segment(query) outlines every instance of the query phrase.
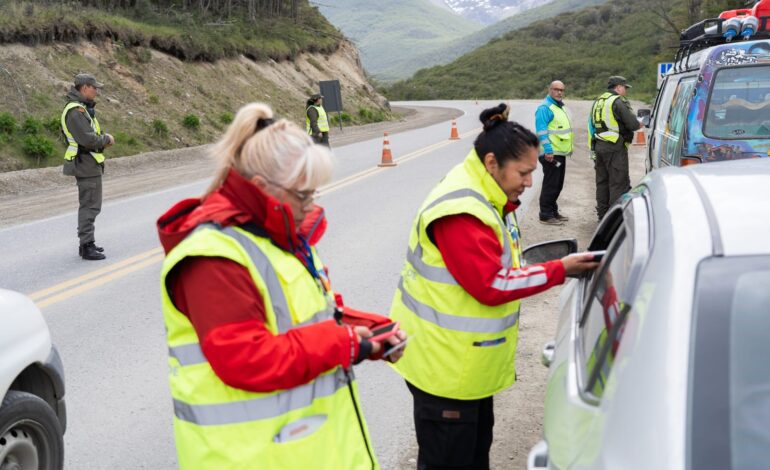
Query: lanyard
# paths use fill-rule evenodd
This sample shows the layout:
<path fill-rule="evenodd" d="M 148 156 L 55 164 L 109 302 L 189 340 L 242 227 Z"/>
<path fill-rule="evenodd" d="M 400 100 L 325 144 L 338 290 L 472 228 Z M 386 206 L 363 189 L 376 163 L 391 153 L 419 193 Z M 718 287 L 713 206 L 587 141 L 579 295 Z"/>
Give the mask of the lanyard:
<path fill-rule="evenodd" d="M 325 270 L 318 270 L 315 264 L 312 250 L 303 236 L 297 236 L 302 243 L 302 247 L 299 251 L 303 259 L 306 268 L 314 279 L 315 279 L 325 294 L 331 295 L 332 292 L 330 282 Z"/>

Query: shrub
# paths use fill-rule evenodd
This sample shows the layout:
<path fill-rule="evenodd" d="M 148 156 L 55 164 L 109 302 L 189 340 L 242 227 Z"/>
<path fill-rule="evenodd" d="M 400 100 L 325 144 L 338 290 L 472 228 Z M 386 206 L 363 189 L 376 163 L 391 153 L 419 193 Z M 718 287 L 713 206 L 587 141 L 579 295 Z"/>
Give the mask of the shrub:
<path fill-rule="evenodd" d="M 335 125 L 339 124 L 340 120 L 341 120 L 343 124 L 348 124 L 352 122 L 352 116 L 348 113 L 344 111 L 340 113 L 330 115 L 330 124 Z"/>
<path fill-rule="evenodd" d="M 46 137 L 38 135 L 27 135 L 23 141 L 22 150 L 27 157 L 36 159 L 38 167 L 41 159 L 45 159 L 52 156 L 54 152 L 54 147 L 52 142 Z"/>
<path fill-rule="evenodd" d="M 199 117 L 193 114 L 189 114 L 183 117 L 182 124 L 187 128 L 195 130 L 199 129 L 201 123 Z"/>
<path fill-rule="evenodd" d="M 61 131 L 61 125 L 60 118 L 56 117 L 52 117 L 43 123 L 43 126 L 49 133 L 59 135 Z"/>
<path fill-rule="evenodd" d="M 38 135 L 43 128 L 43 124 L 39 120 L 31 116 L 26 118 L 22 125 L 21 129 L 24 134 L 29 135 Z"/>
<path fill-rule="evenodd" d="M 165 122 L 159 119 L 155 119 L 151 125 L 153 134 L 160 137 L 167 137 L 169 130 Z"/>
<path fill-rule="evenodd" d="M 151 104 L 159 104 L 159 98 L 157 95 L 151 94 L 148 99 L 148 102 Z"/>
<path fill-rule="evenodd" d="M 219 117 L 220 122 L 224 124 L 229 124 L 233 121 L 234 117 L 234 115 L 230 112 L 223 112 Z"/>
<path fill-rule="evenodd" d="M 0 133 L 9 134 L 7 135 L 13 134 L 16 130 L 17 126 L 17 122 L 13 115 L 4 111 L 3 113 L 0 113 Z"/>

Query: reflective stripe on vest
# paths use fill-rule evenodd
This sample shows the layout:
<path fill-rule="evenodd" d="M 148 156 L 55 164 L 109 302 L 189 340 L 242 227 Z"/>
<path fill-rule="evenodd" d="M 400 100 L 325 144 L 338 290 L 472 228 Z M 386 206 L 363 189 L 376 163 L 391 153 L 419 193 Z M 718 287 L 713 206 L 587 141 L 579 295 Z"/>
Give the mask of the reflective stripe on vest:
<path fill-rule="evenodd" d="M 614 115 L 612 108 L 613 104 L 621 96 L 608 92 L 604 92 L 595 102 L 593 106 L 591 115 L 592 123 L 595 129 L 595 136 L 600 140 L 616 143 L 620 137 L 619 130 L 619 124 Z"/>
<path fill-rule="evenodd" d="M 416 338 L 409 351 L 394 367 L 407 381 L 430 394 L 448 398 L 466 400 L 488 397 L 511 385 L 515 378 L 514 368 L 519 316 L 519 301 L 513 301 L 496 306 L 482 305 L 460 286 L 448 270 L 440 252 L 428 235 L 428 227 L 433 221 L 456 214 L 470 214 L 494 231 L 500 243 L 503 274 L 519 267 L 518 230 L 514 215 L 500 216 L 507 198 L 485 169 L 475 152 L 471 151 L 463 163 L 457 166 L 433 189 L 416 217 L 411 231 L 406 260 L 391 308 L 391 318 L 401 322 L 401 327 Z M 510 280 L 504 275 L 498 280 L 501 288 Z"/>
<path fill-rule="evenodd" d="M 324 132 L 329 132 L 329 126 L 327 114 L 324 108 L 321 106 L 310 105 L 306 110 L 306 129 L 309 135 L 312 135 L 311 122 L 307 112 L 310 108 L 316 108 L 318 115 L 317 124 L 319 131 Z"/>
<path fill-rule="evenodd" d="M 547 130 L 539 132 L 538 135 L 548 135 L 553 151 L 553 155 L 566 156 L 571 156 L 573 149 L 573 133 L 568 115 L 565 109 L 553 103 L 549 103 L 549 108 L 555 117 L 549 122 Z M 544 154 L 544 150 L 541 144 L 540 152 Z"/>
<path fill-rule="evenodd" d="M 86 112 L 84 113 L 89 120 L 92 129 L 97 136 L 102 136 L 99 123 L 96 117 L 92 118 L 83 104 L 76 102 L 70 102 L 65 107 L 62 113 L 60 120 L 61 127 L 67 141 L 68 145 L 67 149 L 65 150 L 64 159 L 69 161 L 74 159 L 78 153 L 78 144 L 69 130 L 66 124 L 66 116 L 69 111 L 75 108 L 81 108 Z M 92 152 L 88 152 L 96 161 L 98 163 L 103 163 L 105 159 L 103 153 L 90 151 Z"/>

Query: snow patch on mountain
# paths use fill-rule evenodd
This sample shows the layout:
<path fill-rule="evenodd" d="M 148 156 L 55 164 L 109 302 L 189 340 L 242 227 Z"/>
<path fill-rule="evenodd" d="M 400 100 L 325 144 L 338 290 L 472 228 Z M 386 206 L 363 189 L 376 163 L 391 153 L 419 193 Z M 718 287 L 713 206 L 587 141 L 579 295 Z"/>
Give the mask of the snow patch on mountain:
<path fill-rule="evenodd" d="M 486 24 L 490 24 L 523 11 L 525 11 L 551 2 L 553 0 L 443 0 L 444 4 L 458 14 L 470 19 Z"/>

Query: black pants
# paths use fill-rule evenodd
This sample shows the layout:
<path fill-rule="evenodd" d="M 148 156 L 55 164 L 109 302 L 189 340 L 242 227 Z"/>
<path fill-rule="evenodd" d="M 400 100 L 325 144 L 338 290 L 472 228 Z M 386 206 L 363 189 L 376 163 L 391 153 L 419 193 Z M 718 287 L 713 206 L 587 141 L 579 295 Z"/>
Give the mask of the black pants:
<path fill-rule="evenodd" d="M 539 219 L 544 220 L 554 218 L 558 213 L 558 207 L 557 200 L 563 188 L 566 169 L 566 156 L 555 155 L 552 163 L 545 160 L 544 156 L 540 156 L 539 160 L 543 168 L 543 181 L 539 200 L 540 208 Z"/>
<path fill-rule="evenodd" d="M 476 400 L 458 400 L 434 396 L 419 389 L 407 382 L 408 387 L 413 396 L 415 429 L 419 448 L 417 466 L 418 470 L 489 470 L 489 452 L 493 438 L 494 415 L 493 410 L 493 397 Z"/>
<path fill-rule="evenodd" d="M 79 196 L 78 225 L 78 236 L 81 246 L 94 241 L 94 234 L 95 230 L 94 223 L 97 216 L 100 213 L 102 205 L 102 176 L 93 176 L 95 177 L 76 178 Z"/>
<path fill-rule="evenodd" d="M 311 136 L 316 144 L 320 144 L 325 145 L 330 148 L 329 136 L 329 132 L 322 132 L 321 137 L 319 138 L 315 136 Z"/>
<path fill-rule="evenodd" d="M 626 146 L 619 146 L 611 150 L 600 149 L 597 144 L 595 165 L 596 181 L 596 207 L 598 219 L 601 220 L 614 202 L 623 194 L 631 190 L 629 172 L 628 152 Z"/>

